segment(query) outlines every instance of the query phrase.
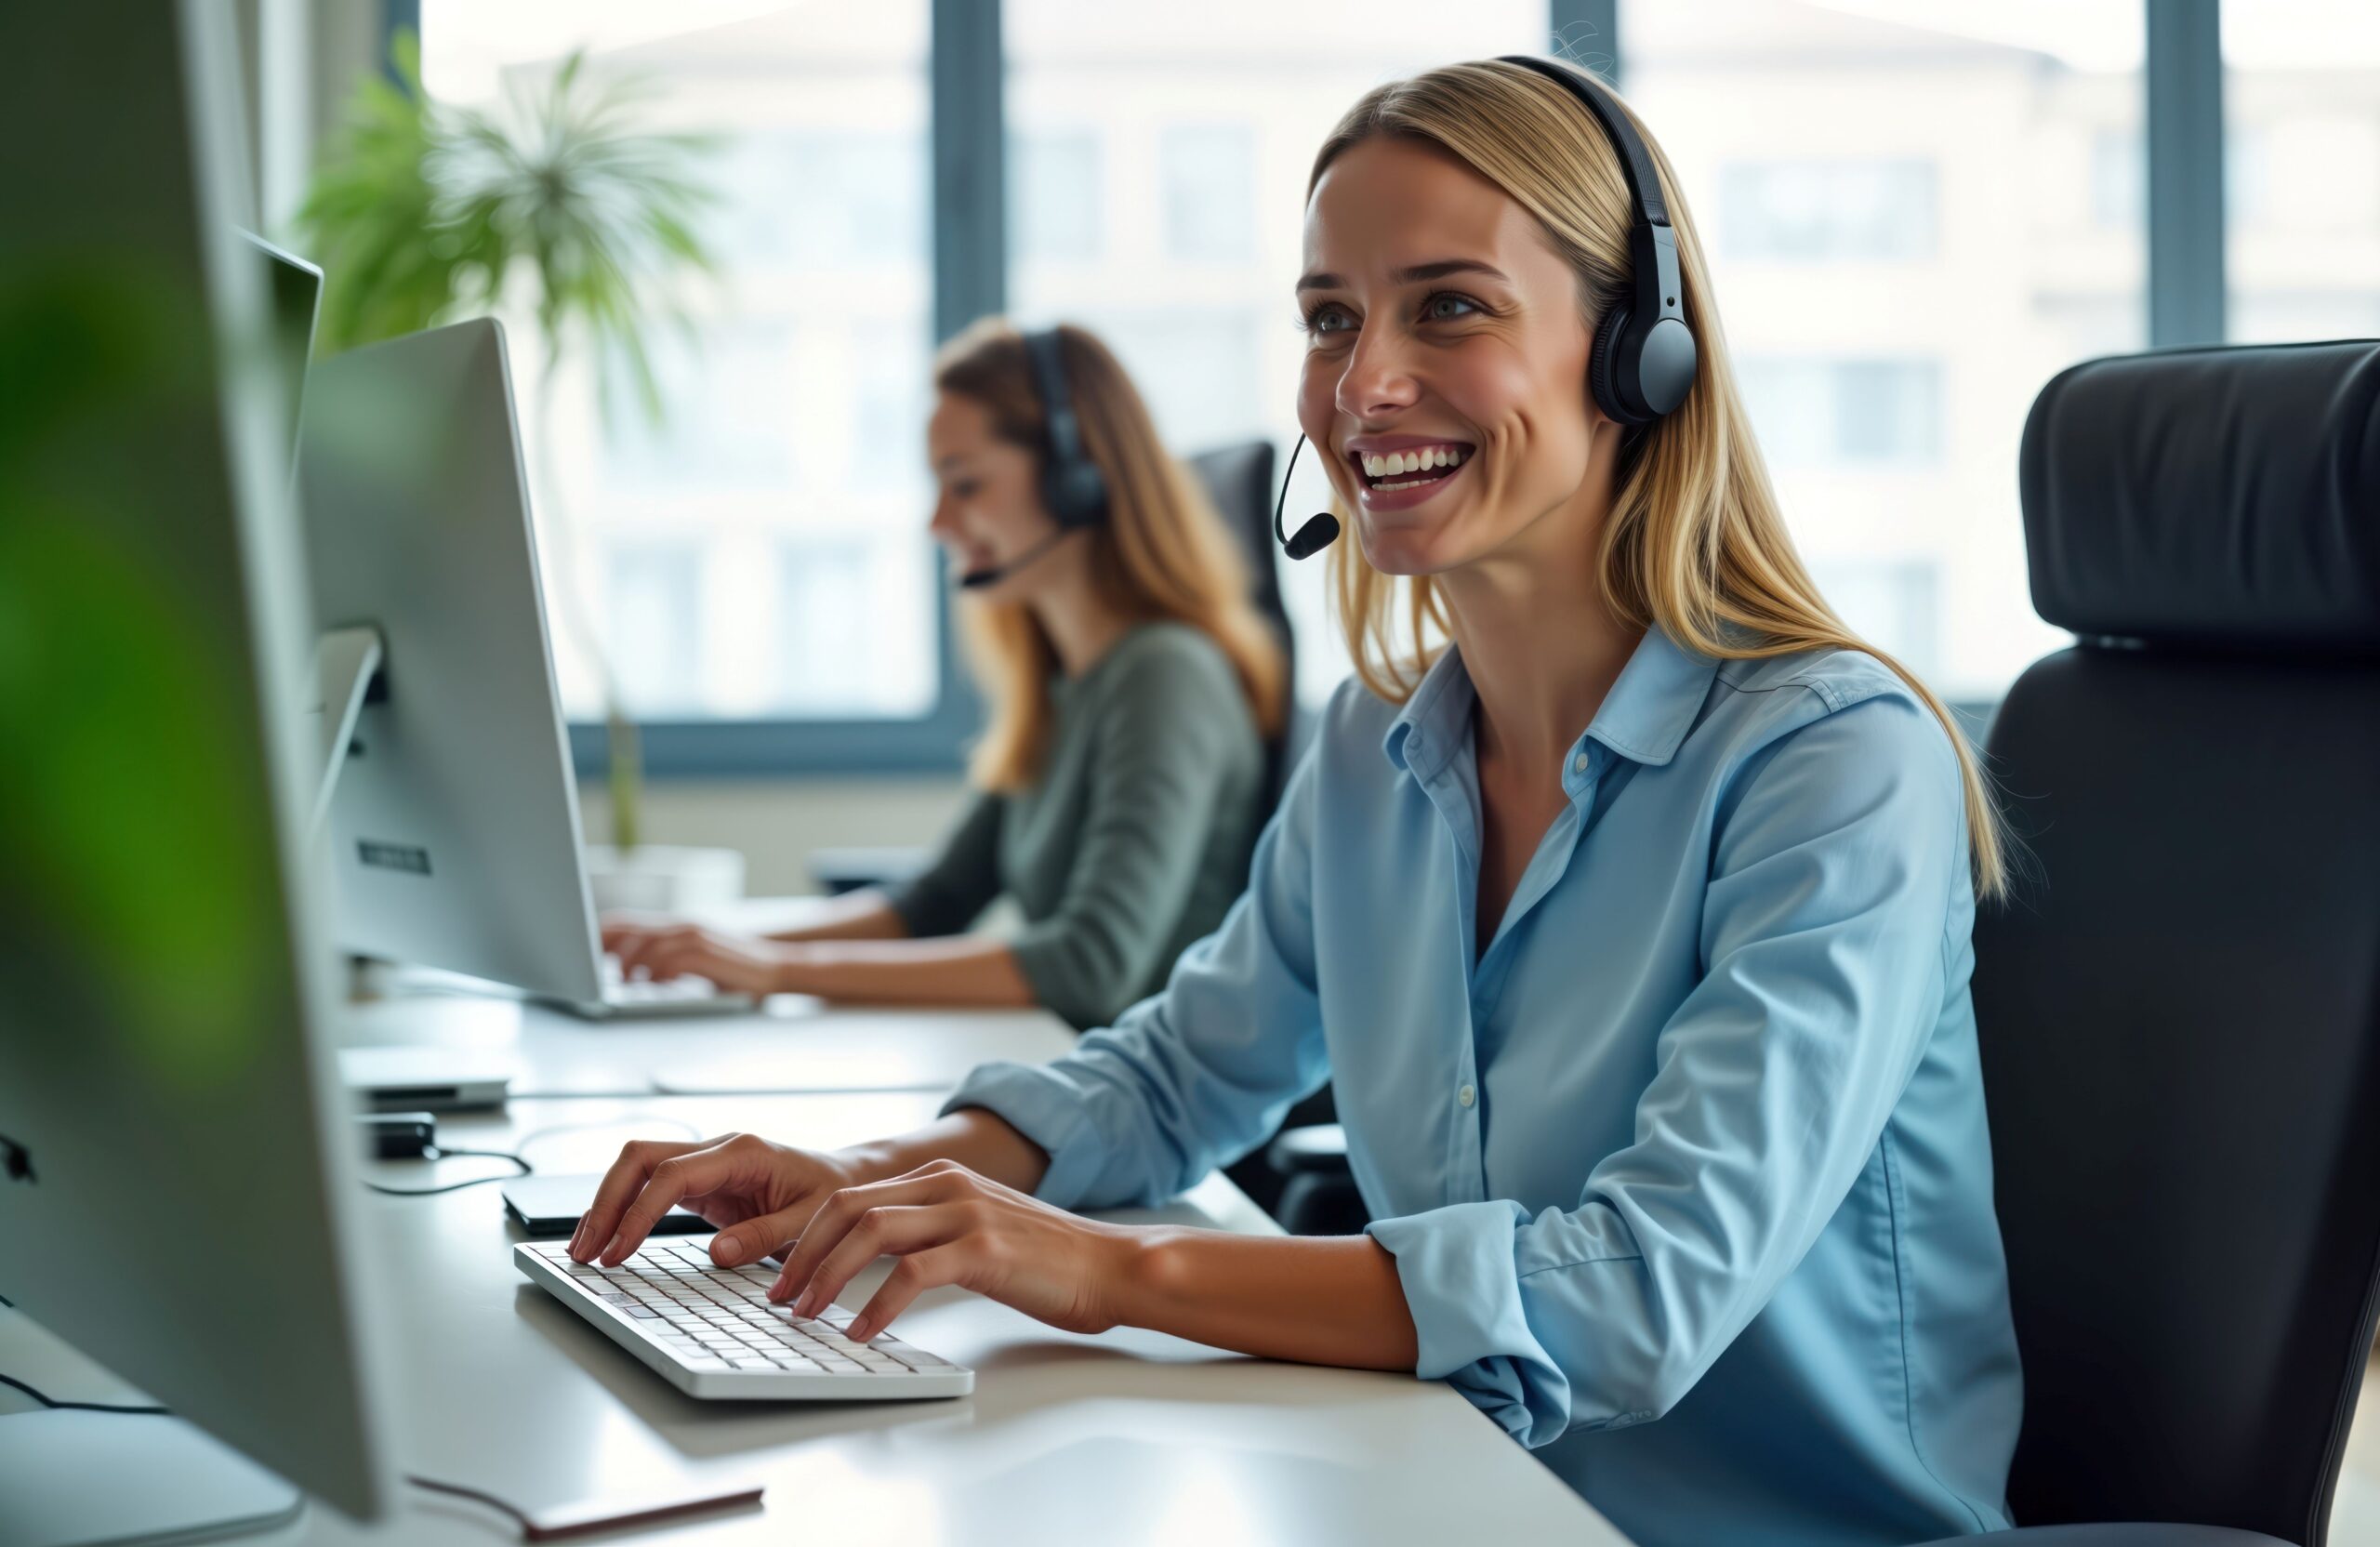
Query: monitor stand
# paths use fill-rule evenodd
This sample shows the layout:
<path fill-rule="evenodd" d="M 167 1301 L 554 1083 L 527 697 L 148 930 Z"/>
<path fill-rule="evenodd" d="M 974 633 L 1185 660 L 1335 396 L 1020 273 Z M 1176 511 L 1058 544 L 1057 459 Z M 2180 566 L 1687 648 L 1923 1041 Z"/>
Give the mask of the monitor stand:
<path fill-rule="evenodd" d="M 261 1530 L 295 1520 L 303 1506 L 301 1493 L 180 1419 L 165 1416 L 43 1409 L 0 1417 L 0 1518 L 11 1547 L 130 1547 L 134 1544 L 198 1542 Z"/>
<path fill-rule="evenodd" d="M 308 831 L 319 832 L 326 820 L 340 771 L 345 763 L 364 703 L 369 698 L 385 696 L 385 686 L 379 681 L 385 648 L 378 629 L 367 627 L 329 630 L 320 636 L 315 664 L 319 694 L 322 770 Z"/>

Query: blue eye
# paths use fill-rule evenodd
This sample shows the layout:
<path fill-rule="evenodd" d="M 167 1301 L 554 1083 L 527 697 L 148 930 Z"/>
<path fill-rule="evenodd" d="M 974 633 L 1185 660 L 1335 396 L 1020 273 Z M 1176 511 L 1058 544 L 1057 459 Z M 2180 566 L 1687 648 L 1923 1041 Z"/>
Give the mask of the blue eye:
<path fill-rule="evenodd" d="M 1327 303 L 1310 311 L 1304 318 L 1305 330 L 1312 335 L 1325 335 L 1347 331 L 1354 326 L 1354 319 L 1343 308 L 1334 303 Z"/>
<path fill-rule="evenodd" d="M 1422 315 L 1426 321 L 1439 321 L 1456 320 L 1465 315 L 1480 312 L 1483 309 L 1469 298 L 1456 293 L 1441 292 L 1432 296 L 1423 303 Z"/>

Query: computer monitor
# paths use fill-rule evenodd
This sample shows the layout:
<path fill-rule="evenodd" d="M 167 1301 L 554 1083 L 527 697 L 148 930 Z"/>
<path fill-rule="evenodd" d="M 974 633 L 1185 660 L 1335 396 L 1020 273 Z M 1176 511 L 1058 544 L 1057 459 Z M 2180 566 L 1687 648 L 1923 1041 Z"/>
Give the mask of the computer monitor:
<path fill-rule="evenodd" d="M 310 374 L 298 472 L 315 614 L 324 629 L 372 637 L 383 657 L 333 776 L 326 828 L 337 900 L 337 943 L 358 955 L 464 973 L 572 1005 L 602 1001 L 600 945 L 583 862 L 575 783 L 550 653 L 502 326 L 484 318 L 416 334 L 319 361 Z"/>
<path fill-rule="evenodd" d="M 271 365 L 280 386 L 282 410 L 276 420 L 284 466 L 294 473 L 309 364 L 313 348 L 323 286 L 323 273 L 314 264 L 247 231 L 240 232 L 247 246 L 262 258 L 270 304 Z"/>
<path fill-rule="evenodd" d="M 192 1 L 128 25 L 112 7 L 0 6 L 0 57 L 33 62 L 0 98 L 0 1298 L 174 1410 L 176 1419 L 51 1410 L 0 1417 L 0 1533 L 12 1542 L 135 1539 L 279 1519 L 307 1492 L 356 1517 L 382 1513 L 390 1484 L 364 1329 L 375 1323 L 364 1245 L 354 1229 L 353 1136 L 324 1034 L 335 959 L 310 925 L 316 912 L 298 796 L 306 779 L 292 670 L 311 625 L 285 475 L 271 449 L 282 409 L 269 365 L 266 287 L 231 224 L 242 120 L 229 10 Z"/>

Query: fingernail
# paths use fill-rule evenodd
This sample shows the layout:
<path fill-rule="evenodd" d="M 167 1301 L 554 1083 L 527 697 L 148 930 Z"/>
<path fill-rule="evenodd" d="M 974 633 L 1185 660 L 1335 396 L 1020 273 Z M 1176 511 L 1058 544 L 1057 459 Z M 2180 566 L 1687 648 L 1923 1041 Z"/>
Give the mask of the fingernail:
<path fill-rule="evenodd" d="M 806 1317 L 812 1315 L 814 1309 L 815 1289 L 805 1289 L 795 1302 L 791 1311 L 793 1315 Z"/>
<path fill-rule="evenodd" d="M 873 1334 L 873 1330 L 865 1320 L 854 1320 L 850 1326 L 846 1335 L 853 1342 L 866 1342 Z"/>
<path fill-rule="evenodd" d="M 740 1258 L 742 1253 L 741 1243 L 733 1236 L 723 1233 L 715 1236 L 709 1250 L 715 1263 L 721 1265 L 734 1265 Z"/>

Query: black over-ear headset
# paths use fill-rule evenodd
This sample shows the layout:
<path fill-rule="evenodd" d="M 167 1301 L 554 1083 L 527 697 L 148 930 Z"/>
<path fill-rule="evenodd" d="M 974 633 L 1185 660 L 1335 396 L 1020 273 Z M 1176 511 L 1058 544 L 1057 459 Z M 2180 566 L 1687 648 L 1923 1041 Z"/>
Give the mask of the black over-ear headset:
<path fill-rule="evenodd" d="M 1044 505 L 1059 530 L 1008 562 L 968 572 L 958 582 L 963 588 L 975 589 L 994 585 L 1040 557 L 1073 532 L 1101 523 L 1108 514 L 1109 496 L 1103 471 L 1085 451 L 1064 361 L 1061 336 L 1056 328 L 1026 331 L 1021 336 L 1037 393 L 1045 410 L 1046 432 L 1039 483 Z"/>
<path fill-rule="evenodd" d="M 1654 162 L 1645 144 L 1607 90 L 1582 71 L 1538 56 L 1502 56 L 1501 61 L 1531 70 L 1563 86 L 1587 109 L 1617 150 L 1633 205 L 1631 295 L 1611 306 L 1598 324 L 1591 350 L 1588 385 L 1595 404 L 1607 416 L 1632 431 L 1653 423 L 1676 408 L 1690 390 L 1696 374 L 1698 346 L 1684 315 L 1676 245 Z M 1327 513 L 1311 518 L 1290 537 L 1280 522 L 1289 482 L 1286 472 L 1275 521 L 1276 536 L 1291 559 L 1303 559 L 1326 547 L 1339 535 L 1339 522 Z"/>
<path fill-rule="evenodd" d="M 1023 337 L 1038 393 L 1044 406 L 1047 428 L 1041 485 L 1045 507 L 1061 528 L 1070 529 L 1095 524 L 1106 517 L 1109 496 L 1102 470 L 1086 454 L 1064 363 L 1061 336 L 1056 328 L 1027 331 Z"/>

